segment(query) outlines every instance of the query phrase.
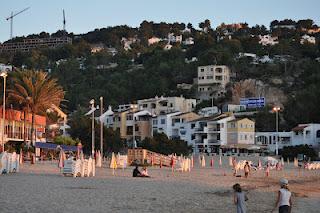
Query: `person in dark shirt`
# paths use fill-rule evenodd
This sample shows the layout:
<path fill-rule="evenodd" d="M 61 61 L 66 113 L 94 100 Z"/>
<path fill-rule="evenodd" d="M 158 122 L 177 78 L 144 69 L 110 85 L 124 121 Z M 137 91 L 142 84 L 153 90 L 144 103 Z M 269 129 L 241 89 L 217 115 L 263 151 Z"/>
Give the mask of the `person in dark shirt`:
<path fill-rule="evenodd" d="M 133 171 L 133 177 L 141 177 L 141 173 L 138 169 L 138 167 L 137 165 Z"/>

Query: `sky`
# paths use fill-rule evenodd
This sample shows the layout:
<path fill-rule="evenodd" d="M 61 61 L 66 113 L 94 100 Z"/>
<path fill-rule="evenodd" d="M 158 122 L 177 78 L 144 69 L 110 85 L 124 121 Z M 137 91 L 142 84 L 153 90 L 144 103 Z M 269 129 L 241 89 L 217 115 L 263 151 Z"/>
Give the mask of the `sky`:
<path fill-rule="evenodd" d="M 214 27 L 222 23 L 231 23 L 246 22 L 251 26 L 257 24 L 263 24 L 268 27 L 271 21 L 276 19 L 278 20 L 289 18 L 296 20 L 309 18 L 314 20 L 317 25 L 320 25 L 320 0 L 163 0 L 159 1 L 143 0 L 119 0 L 115 1 L 109 0 L 55 0 L 51 1 L 47 0 L 0 0 L 0 42 L 4 42 L 10 38 L 10 22 L 5 19 L 10 16 L 11 12 L 18 12 L 28 7 L 31 8 L 13 18 L 13 36 L 20 36 L 27 35 L 44 31 L 51 33 L 63 28 L 62 19 L 62 11 L 64 8 L 66 15 L 66 28 L 68 32 L 73 32 L 77 34 L 89 32 L 97 28 L 127 24 L 125 25 L 136 27 L 144 20 L 158 22 L 164 21 L 170 23 L 175 22 L 192 23 L 194 27 L 198 27 L 198 23 L 208 18 Z"/>

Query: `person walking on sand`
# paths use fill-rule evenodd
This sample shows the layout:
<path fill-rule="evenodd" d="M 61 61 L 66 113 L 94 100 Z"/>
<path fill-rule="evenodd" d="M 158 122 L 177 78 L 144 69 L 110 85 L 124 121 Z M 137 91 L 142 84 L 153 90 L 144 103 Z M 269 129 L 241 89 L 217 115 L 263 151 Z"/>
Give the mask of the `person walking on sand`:
<path fill-rule="evenodd" d="M 242 189 L 239 183 L 237 183 L 233 185 L 234 195 L 234 204 L 235 204 L 237 209 L 237 213 L 246 213 L 246 206 L 245 201 L 249 200 L 248 199 L 244 192 L 242 192 Z"/>
<path fill-rule="evenodd" d="M 284 178 L 281 178 L 280 181 L 280 185 L 281 187 L 279 191 L 278 190 L 278 194 L 275 206 L 273 210 L 274 211 L 278 206 L 279 208 L 279 213 L 291 213 L 292 201 L 291 196 L 291 192 L 289 191 L 288 184 L 288 180 Z"/>
<path fill-rule="evenodd" d="M 266 174 L 266 177 L 269 177 L 270 170 L 270 166 L 268 162 L 265 170 Z"/>
<path fill-rule="evenodd" d="M 247 178 L 249 174 L 250 170 L 250 166 L 248 161 L 246 161 L 244 168 L 245 178 Z"/>

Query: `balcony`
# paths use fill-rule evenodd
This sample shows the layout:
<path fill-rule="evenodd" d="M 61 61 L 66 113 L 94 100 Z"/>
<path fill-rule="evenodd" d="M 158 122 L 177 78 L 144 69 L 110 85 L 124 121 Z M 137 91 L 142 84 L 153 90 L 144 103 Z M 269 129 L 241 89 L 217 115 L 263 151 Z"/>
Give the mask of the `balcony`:
<path fill-rule="evenodd" d="M 198 127 L 196 128 L 195 129 L 195 133 L 208 133 L 208 127 Z"/>
<path fill-rule="evenodd" d="M 211 133 L 220 132 L 220 128 L 208 128 L 208 132 Z"/>

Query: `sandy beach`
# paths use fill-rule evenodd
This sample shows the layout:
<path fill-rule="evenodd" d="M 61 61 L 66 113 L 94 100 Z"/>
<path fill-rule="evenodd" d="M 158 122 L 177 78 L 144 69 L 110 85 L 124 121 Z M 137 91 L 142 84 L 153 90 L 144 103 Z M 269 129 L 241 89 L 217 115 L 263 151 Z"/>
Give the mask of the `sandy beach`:
<path fill-rule="evenodd" d="M 0 176 L 0 212 L 91 212 L 235 212 L 235 207 L 232 201 L 232 192 L 231 188 L 234 183 L 240 183 L 247 192 L 249 199 L 247 203 L 248 212 L 271 212 L 275 201 L 278 188 L 278 180 L 282 177 L 289 178 L 290 189 L 293 193 L 293 213 L 315 213 L 320 211 L 320 170 L 309 171 L 299 170 L 291 165 L 285 167 L 285 171 L 271 171 L 271 176 L 266 179 L 264 171 L 253 171 L 249 178 L 233 177 L 231 168 L 227 164 L 226 156 L 224 162 L 225 167 L 221 168 L 217 164 L 213 169 L 209 166 L 201 169 L 197 164 L 191 172 L 182 173 L 178 172 L 172 173 L 170 168 L 153 167 L 148 169 L 152 178 L 131 178 L 132 167 L 117 170 L 113 177 L 111 169 L 107 168 L 107 162 L 100 168 L 96 168 L 96 177 L 75 178 L 61 176 L 55 162 L 48 162 L 31 165 L 27 163 L 22 166 L 19 173 L 3 175 Z"/>

